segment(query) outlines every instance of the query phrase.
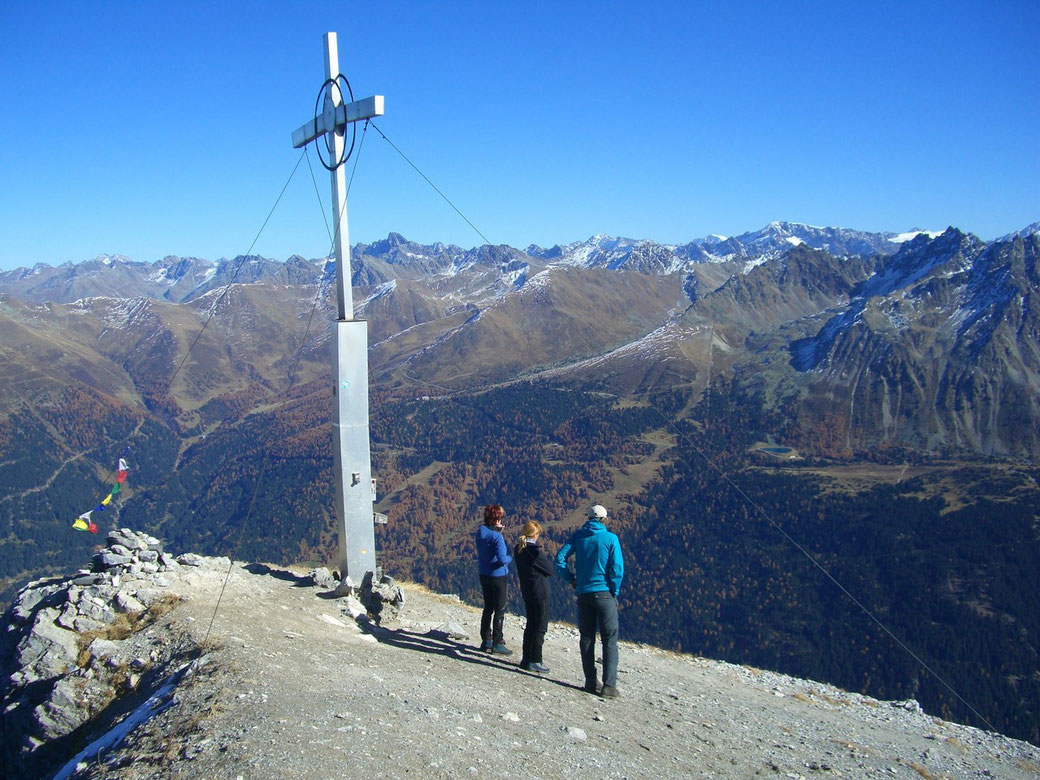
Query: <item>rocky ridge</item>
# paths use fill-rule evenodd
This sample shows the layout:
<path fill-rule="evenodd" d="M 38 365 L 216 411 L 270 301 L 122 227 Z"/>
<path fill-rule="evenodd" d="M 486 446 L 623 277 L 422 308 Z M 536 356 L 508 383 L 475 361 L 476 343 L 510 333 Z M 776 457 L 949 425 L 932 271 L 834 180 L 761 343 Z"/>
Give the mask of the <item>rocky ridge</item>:
<path fill-rule="evenodd" d="M 467 249 L 439 242 L 429 245 L 410 241 L 396 232 L 370 244 L 357 243 L 352 249 L 352 284 L 371 287 L 394 279 L 453 278 L 465 272 L 518 277 L 515 271 L 532 263 L 539 267 L 554 265 L 636 271 L 652 274 L 690 273 L 698 265 L 736 263 L 733 269 L 754 267 L 799 245 L 821 249 L 839 257 L 895 253 L 908 238 L 922 233 L 869 232 L 837 227 L 817 227 L 791 222 L 773 222 L 761 229 L 732 237 L 709 236 L 682 244 L 664 244 L 651 240 L 597 235 L 581 241 L 545 248 L 533 244 L 524 249 L 486 245 Z M 283 262 L 258 256 L 243 256 L 215 261 L 169 256 L 148 264 L 115 254 L 57 266 L 42 264 L 0 272 L 0 291 L 28 301 L 69 303 L 93 296 L 142 297 L 172 302 L 187 302 L 232 282 L 307 285 L 330 281 L 335 272 L 326 258 L 305 259 L 295 254 Z"/>
<path fill-rule="evenodd" d="M 1040 748 L 923 714 L 915 701 L 884 702 L 815 682 L 627 643 L 621 645 L 620 699 L 608 701 L 581 692 L 576 630 L 553 622 L 544 653 L 552 672 L 541 677 L 518 670 L 515 659 L 485 655 L 474 648 L 479 612 L 454 598 L 406 585 L 407 601 L 394 599 L 401 613 L 379 624 L 353 596 L 337 597 L 332 576 L 322 569 L 305 573 L 188 554 L 173 556 L 153 537 L 123 529 L 111 532 L 89 567 L 70 577 L 41 580 L 24 587 L 5 616 L 0 637 L 5 776 L 103 778 L 326 777 L 348 765 L 352 774 L 376 777 L 559 776 L 562 771 L 581 777 L 1035 777 L 1040 775 Z M 524 619 L 510 615 L 506 622 L 506 642 L 518 648 Z"/>

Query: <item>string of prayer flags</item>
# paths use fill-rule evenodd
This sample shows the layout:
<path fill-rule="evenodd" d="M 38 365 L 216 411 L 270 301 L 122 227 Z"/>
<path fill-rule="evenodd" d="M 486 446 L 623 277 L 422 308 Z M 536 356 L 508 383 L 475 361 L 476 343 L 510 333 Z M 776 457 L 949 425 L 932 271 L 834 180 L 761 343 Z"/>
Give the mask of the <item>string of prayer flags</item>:
<path fill-rule="evenodd" d="M 91 510 L 82 514 L 73 522 L 73 529 L 88 531 L 95 534 L 98 533 L 97 525 L 90 520 Z"/>
<path fill-rule="evenodd" d="M 72 527 L 77 530 L 87 531 L 91 533 L 98 533 L 98 527 L 90 518 L 91 513 L 95 511 L 104 512 L 114 496 L 120 494 L 122 485 L 127 479 L 129 468 L 125 459 L 119 457 L 116 480 L 110 491 L 94 509 L 82 514 L 73 522 Z"/>

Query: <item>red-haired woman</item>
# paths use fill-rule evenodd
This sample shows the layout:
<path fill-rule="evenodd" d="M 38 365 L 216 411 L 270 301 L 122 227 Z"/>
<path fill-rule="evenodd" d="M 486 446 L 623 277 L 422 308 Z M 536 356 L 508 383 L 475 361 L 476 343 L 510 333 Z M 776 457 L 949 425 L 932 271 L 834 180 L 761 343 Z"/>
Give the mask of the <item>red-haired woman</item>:
<path fill-rule="evenodd" d="M 511 655 L 512 651 L 505 646 L 503 634 L 503 626 L 507 595 L 507 578 L 512 560 L 502 534 L 504 511 L 500 505 L 489 505 L 484 508 L 484 523 L 477 531 L 475 537 L 479 571 L 484 601 L 480 633 L 482 650 L 501 655 Z"/>
<path fill-rule="evenodd" d="M 542 528 L 536 521 L 529 521 L 523 526 L 521 538 L 514 551 L 522 595 L 524 600 L 527 619 L 523 639 L 523 652 L 520 668 L 542 674 L 551 671 L 543 662 L 542 649 L 549 618 L 549 590 L 548 579 L 554 572 L 552 557 L 543 552 L 538 543 Z"/>

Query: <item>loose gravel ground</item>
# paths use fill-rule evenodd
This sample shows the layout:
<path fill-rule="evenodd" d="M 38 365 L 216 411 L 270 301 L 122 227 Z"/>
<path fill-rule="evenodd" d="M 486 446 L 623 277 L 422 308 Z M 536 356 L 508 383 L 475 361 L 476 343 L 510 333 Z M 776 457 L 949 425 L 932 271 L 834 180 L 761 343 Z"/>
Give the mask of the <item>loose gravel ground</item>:
<path fill-rule="evenodd" d="M 526 778 L 767 777 L 1037 778 L 1040 774 L 1040 750 L 1028 744 L 921 714 L 912 702 L 882 702 L 823 684 L 622 642 L 617 700 L 605 700 L 583 692 L 576 630 L 566 624 L 551 624 L 544 657 L 552 672 L 541 677 L 518 670 L 516 657 L 491 657 L 475 649 L 479 612 L 452 598 L 404 584 L 407 600 L 398 623 L 386 628 L 345 615 L 340 600 L 328 598 L 289 571 L 235 564 L 214 621 L 205 663 L 180 684 L 170 706 L 137 728 L 118 748 L 80 766 L 75 776 L 127 780 L 369 777 L 376 778 L 522 777 Z M 186 599 L 149 633 L 203 639 L 229 565 L 226 559 L 208 559 L 203 566 L 183 573 L 173 588 Z M 510 615 L 506 621 L 506 640 L 514 649 L 520 646 L 524 618 Z M 435 630 L 447 622 L 467 629 L 469 640 L 454 640 Z"/>

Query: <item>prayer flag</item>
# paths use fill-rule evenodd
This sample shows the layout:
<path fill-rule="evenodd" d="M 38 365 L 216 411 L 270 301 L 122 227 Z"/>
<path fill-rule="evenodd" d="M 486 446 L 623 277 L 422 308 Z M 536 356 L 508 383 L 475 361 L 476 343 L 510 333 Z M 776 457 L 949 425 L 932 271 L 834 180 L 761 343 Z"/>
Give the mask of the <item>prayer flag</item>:
<path fill-rule="evenodd" d="M 109 494 L 92 510 L 86 512 L 78 517 L 73 524 L 73 529 L 89 531 L 91 533 L 98 533 L 98 526 L 90 520 L 90 514 L 94 511 L 105 511 L 107 505 L 109 505 L 113 497 L 121 492 L 121 484 L 125 482 L 127 478 L 129 469 L 127 462 L 124 458 L 118 458 L 117 478 L 116 483 L 112 487 Z"/>

